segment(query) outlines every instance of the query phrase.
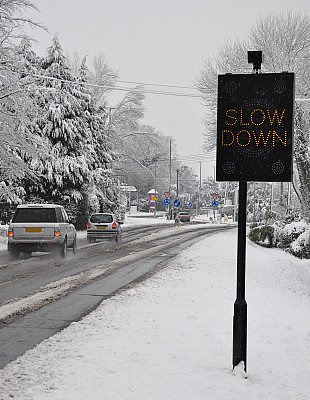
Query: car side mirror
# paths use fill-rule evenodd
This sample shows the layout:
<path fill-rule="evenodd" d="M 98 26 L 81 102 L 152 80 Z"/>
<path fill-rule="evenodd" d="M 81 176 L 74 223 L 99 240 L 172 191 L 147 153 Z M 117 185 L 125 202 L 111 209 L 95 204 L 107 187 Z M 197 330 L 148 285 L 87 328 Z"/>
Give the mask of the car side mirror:
<path fill-rule="evenodd" d="M 70 223 L 74 225 L 76 224 L 76 218 L 74 217 L 70 219 Z"/>
<path fill-rule="evenodd" d="M 117 222 L 121 225 L 125 223 L 123 221 L 119 221 Z"/>

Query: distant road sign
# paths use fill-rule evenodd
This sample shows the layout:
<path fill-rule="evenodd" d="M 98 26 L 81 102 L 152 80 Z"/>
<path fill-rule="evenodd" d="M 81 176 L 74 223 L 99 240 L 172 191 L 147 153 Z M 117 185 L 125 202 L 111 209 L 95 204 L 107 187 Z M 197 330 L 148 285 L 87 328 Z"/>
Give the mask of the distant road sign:
<path fill-rule="evenodd" d="M 158 197 L 152 197 L 153 202 L 154 201 L 158 201 Z"/>
<path fill-rule="evenodd" d="M 180 205 L 180 200 L 175 200 L 174 202 L 174 206 L 177 207 L 181 206 Z"/>
<path fill-rule="evenodd" d="M 212 205 L 213 207 L 217 207 L 218 205 L 218 201 L 214 200 L 213 202 L 212 200 Z"/>
<path fill-rule="evenodd" d="M 211 195 L 213 199 L 213 200 L 217 200 L 218 196 L 218 194 L 216 193 L 215 193 L 211 194 Z"/>
<path fill-rule="evenodd" d="M 171 193 L 169 192 L 164 192 L 164 194 L 165 198 L 169 198 Z"/>
<path fill-rule="evenodd" d="M 194 206 L 193 205 L 191 202 L 187 205 L 190 207 Z"/>
<path fill-rule="evenodd" d="M 166 206 L 170 204 L 170 200 L 171 199 L 167 198 L 165 200 L 164 198 L 164 203 Z"/>

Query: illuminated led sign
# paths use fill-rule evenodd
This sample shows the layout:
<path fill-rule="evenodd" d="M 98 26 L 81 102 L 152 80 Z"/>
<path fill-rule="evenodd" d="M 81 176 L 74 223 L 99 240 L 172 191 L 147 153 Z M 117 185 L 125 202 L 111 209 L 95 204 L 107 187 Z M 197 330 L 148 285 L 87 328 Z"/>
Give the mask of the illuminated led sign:
<path fill-rule="evenodd" d="M 278 74 L 233 74 L 219 75 L 218 80 L 217 144 L 216 181 L 255 181 L 280 182 L 291 181 L 292 173 L 293 127 L 294 81 L 294 73 L 282 73 Z"/>

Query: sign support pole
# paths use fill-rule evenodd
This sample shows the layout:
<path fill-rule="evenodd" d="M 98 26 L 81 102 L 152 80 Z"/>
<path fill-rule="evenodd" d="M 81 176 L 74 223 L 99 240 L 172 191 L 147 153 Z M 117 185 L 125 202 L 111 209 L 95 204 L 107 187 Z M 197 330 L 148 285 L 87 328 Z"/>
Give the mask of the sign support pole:
<path fill-rule="evenodd" d="M 247 333 L 247 304 L 245 298 L 245 270 L 246 248 L 246 231 L 247 197 L 247 182 L 239 182 L 239 199 L 238 222 L 238 235 L 237 258 L 237 296 L 234 305 L 233 328 L 233 368 L 237 366 L 240 362 L 244 362 L 244 370 L 246 373 Z"/>
<path fill-rule="evenodd" d="M 247 365 L 247 304 L 245 298 L 246 238 L 247 182 L 255 181 L 260 182 L 291 182 L 293 169 L 293 135 L 294 113 L 294 73 L 289 72 L 261 74 L 262 51 L 248 51 L 248 62 L 253 64 L 253 74 L 226 74 L 218 75 L 217 135 L 216 181 L 224 181 L 239 182 L 239 204 L 237 258 L 237 296 L 234 304 L 233 327 L 233 368 L 242 363 L 246 373 Z"/>

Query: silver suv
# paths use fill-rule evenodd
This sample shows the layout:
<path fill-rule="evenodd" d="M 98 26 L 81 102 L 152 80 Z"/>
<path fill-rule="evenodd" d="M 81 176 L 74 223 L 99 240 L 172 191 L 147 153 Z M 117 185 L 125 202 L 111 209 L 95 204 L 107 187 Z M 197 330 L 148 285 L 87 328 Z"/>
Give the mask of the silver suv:
<path fill-rule="evenodd" d="M 39 251 L 50 251 L 55 250 L 59 251 L 62 257 L 66 257 L 67 253 L 67 248 L 71 248 L 76 252 L 76 231 L 74 225 L 74 220 L 70 221 L 63 207 L 59 205 L 51 204 L 26 204 L 18 206 L 13 217 L 8 230 L 8 251 L 13 258 L 18 257 L 20 252 L 26 253 L 30 256 L 32 252 Z"/>

